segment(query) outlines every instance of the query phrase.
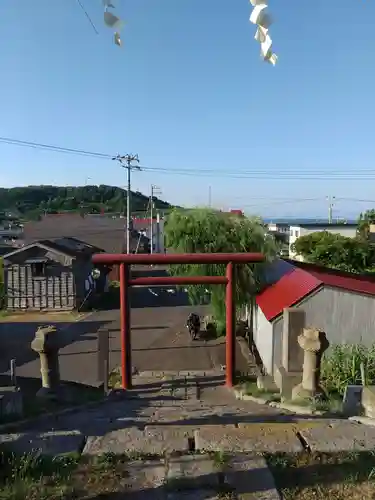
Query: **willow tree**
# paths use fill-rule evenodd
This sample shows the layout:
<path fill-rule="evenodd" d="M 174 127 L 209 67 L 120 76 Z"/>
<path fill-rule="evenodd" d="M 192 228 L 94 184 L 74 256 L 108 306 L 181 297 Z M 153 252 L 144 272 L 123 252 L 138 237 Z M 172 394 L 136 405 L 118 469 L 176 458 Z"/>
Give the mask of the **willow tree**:
<path fill-rule="evenodd" d="M 277 251 L 277 246 L 272 236 L 268 235 L 265 227 L 260 218 L 250 218 L 229 213 L 224 213 L 208 209 L 195 209 L 187 211 L 173 210 L 168 217 L 165 225 L 166 247 L 175 253 L 200 253 L 223 252 L 227 253 L 246 252 L 260 252 L 264 254 L 267 262 L 275 258 Z M 237 311 L 250 304 L 257 290 L 262 285 L 265 265 L 259 264 L 236 264 L 236 282 L 235 297 Z M 208 288 L 211 298 L 212 313 L 220 330 L 224 328 L 225 322 L 225 287 L 221 285 L 195 285 L 187 287 L 187 289 L 191 303 L 200 303 Z M 217 276 L 224 275 L 226 266 L 222 264 L 186 265 L 171 265 L 169 272 L 173 275 L 191 276 L 196 275 L 210 275 Z"/>

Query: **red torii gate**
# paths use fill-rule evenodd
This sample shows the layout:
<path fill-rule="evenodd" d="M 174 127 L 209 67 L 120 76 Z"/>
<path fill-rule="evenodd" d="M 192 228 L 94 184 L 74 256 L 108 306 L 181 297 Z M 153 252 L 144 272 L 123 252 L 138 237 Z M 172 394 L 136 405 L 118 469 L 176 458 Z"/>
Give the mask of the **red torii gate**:
<path fill-rule="evenodd" d="M 122 384 L 123 389 L 132 389 L 131 336 L 131 314 L 129 290 L 130 286 L 166 286 L 204 284 L 226 284 L 226 383 L 227 387 L 233 387 L 235 376 L 235 320 L 235 309 L 234 288 L 235 282 L 234 263 L 255 263 L 264 261 L 264 256 L 259 253 L 210 253 L 204 254 L 200 253 L 190 254 L 102 254 L 94 254 L 92 260 L 94 264 L 111 265 L 120 265 L 120 321 L 121 343 L 121 362 Z M 167 276 L 130 278 L 130 267 L 132 265 L 167 264 L 227 264 L 226 276 L 193 276 L 177 277 Z"/>

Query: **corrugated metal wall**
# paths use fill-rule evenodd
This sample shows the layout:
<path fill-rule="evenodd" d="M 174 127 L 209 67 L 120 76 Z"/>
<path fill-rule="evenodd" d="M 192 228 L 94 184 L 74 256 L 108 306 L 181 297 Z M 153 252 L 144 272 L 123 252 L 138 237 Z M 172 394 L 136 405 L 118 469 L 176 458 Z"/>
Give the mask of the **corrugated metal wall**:
<path fill-rule="evenodd" d="M 325 287 L 309 297 L 297 306 L 305 311 L 306 317 L 306 326 L 316 327 L 326 332 L 327 338 L 331 344 L 350 343 L 359 343 L 369 346 L 375 343 L 375 297 L 369 296 L 329 287 Z M 283 319 L 281 316 L 274 324 L 274 335 L 281 340 L 283 325 Z"/>
<path fill-rule="evenodd" d="M 40 277 L 34 277 L 32 273 L 32 267 L 28 264 L 17 264 L 9 265 L 6 270 L 6 282 L 7 304 L 8 309 L 23 309 L 40 310 L 44 309 L 57 310 L 69 310 L 75 308 L 75 288 L 72 270 L 57 263 L 51 263 L 48 267 L 48 272 L 46 276 Z"/>

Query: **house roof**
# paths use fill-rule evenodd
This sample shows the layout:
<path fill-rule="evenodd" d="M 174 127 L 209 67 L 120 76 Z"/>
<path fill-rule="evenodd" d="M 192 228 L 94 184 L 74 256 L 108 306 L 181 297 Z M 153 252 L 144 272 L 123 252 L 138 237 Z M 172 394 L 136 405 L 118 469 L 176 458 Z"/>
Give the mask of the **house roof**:
<path fill-rule="evenodd" d="M 124 219 L 118 218 L 114 219 L 104 216 L 88 217 L 90 216 L 83 217 L 78 214 L 62 214 L 58 215 L 48 215 L 40 221 L 33 221 L 25 223 L 24 232 L 24 239 L 26 244 L 42 240 L 52 240 L 63 237 L 63 235 L 79 239 L 87 243 L 100 248 L 109 253 L 122 253 L 125 248 L 125 238 L 126 234 L 125 227 L 126 223 Z M 131 234 L 132 245 L 136 246 L 138 239 L 138 233 L 136 232 Z M 146 242 L 145 238 L 141 238 L 141 243 Z"/>
<path fill-rule="evenodd" d="M 272 321 L 282 313 L 284 308 L 291 307 L 299 302 L 313 292 L 324 286 L 346 290 L 350 292 L 375 296 L 375 281 L 374 277 L 367 275 L 359 275 L 337 271 L 312 265 L 294 262 L 291 264 L 287 261 L 291 265 L 280 264 L 284 271 L 273 284 L 271 284 L 257 296 L 256 301 L 259 306 L 268 320 Z"/>
<path fill-rule="evenodd" d="M 41 240 L 35 241 L 21 248 L 15 249 L 4 255 L 4 259 L 7 259 L 16 254 L 19 254 L 34 246 L 39 246 L 57 251 L 58 252 L 71 257 L 85 256 L 90 257 L 95 253 L 103 252 L 104 250 L 98 247 L 88 244 L 85 242 L 75 238 L 65 237 L 54 239 L 55 240 Z"/>

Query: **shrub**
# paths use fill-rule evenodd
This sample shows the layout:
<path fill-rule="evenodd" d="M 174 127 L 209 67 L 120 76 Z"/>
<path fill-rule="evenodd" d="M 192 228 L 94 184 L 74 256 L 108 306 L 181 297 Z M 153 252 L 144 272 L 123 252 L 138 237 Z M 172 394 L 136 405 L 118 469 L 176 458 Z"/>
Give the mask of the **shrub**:
<path fill-rule="evenodd" d="M 375 345 L 370 347 L 366 347 L 360 344 L 343 344 L 333 346 L 327 356 L 323 357 L 321 373 L 322 384 L 329 393 L 336 393 L 343 395 L 347 385 L 362 385 L 361 370 L 361 365 L 363 362 L 365 377 L 365 384 L 375 384 Z"/>

